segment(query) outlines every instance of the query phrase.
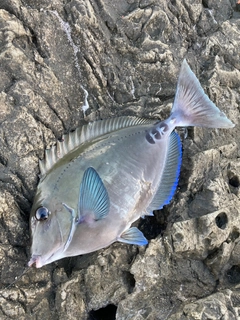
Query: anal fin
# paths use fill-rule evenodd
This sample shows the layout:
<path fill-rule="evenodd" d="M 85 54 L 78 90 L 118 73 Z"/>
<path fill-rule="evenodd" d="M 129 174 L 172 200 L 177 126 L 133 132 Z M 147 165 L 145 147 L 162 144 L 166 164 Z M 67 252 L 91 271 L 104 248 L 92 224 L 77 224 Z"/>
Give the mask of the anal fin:
<path fill-rule="evenodd" d="M 154 210 L 161 209 L 163 206 L 168 204 L 171 200 L 177 187 L 180 171 L 182 156 L 182 148 L 180 138 L 177 133 L 173 131 L 169 138 L 169 147 L 165 166 L 163 174 L 157 191 L 151 203 L 147 208 L 147 212 L 151 212 Z"/>

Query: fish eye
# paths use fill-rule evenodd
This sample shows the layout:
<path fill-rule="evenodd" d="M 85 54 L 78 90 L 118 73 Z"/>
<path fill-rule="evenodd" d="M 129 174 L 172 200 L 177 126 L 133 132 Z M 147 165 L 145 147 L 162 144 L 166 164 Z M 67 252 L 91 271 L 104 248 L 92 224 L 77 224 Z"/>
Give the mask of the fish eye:
<path fill-rule="evenodd" d="M 35 215 L 36 220 L 41 221 L 45 220 L 49 217 L 50 213 L 48 209 L 45 207 L 40 207 L 36 210 Z"/>

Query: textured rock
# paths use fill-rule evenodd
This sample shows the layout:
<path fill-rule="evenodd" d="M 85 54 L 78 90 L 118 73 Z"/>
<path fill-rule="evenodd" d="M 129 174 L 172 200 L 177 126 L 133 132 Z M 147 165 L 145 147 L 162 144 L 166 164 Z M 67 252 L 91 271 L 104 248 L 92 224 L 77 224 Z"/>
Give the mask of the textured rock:
<path fill-rule="evenodd" d="M 55 1 L 35 0 L 5 0 L 0 2 L 0 236 L 1 279 L 0 296 L 0 319 L 7 319 L 154 319 L 238 319 L 240 315 L 240 296 L 239 292 L 240 276 L 240 202 L 239 197 L 240 175 L 239 150 L 240 132 L 239 128 L 240 78 L 240 15 L 233 0 L 207 1 L 107 0 L 93 1 L 85 0 Z M 197 128 L 189 128 L 187 138 L 183 140 L 183 162 L 178 190 L 169 206 L 140 222 L 140 227 L 151 242 L 145 249 L 118 243 L 92 254 L 63 260 L 40 269 L 31 269 L 19 279 L 27 264 L 30 244 L 28 225 L 29 214 L 39 175 L 38 159 L 44 157 L 44 149 L 51 146 L 62 135 L 91 120 L 122 115 L 135 115 L 151 118 L 165 118 L 169 113 L 174 96 L 179 67 L 185 56 L 210 97 L 230 118 L 237 126 L 232 130 L 212 130 Z M 19 280 L 9 287 L 14 280 Z"/>

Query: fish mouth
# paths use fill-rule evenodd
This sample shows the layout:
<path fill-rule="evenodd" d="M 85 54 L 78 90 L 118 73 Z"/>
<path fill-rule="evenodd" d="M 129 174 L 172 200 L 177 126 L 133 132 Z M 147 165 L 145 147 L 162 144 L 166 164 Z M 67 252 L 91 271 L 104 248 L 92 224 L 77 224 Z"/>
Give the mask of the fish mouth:
<path fill-rule="evenodd" d="M 36 268 L 41 268 L 44 264 L 43 259 L 42 261 L 42 256 L 40 255 L 32 255 L 32 256 L 29 262 L 28 261 L 28 266 L 30 267 L 34 265 L 35 263 Z"/>
<path fill-rule="evenodd" d="M 72 236 L 75 229 L 74 226 L 74 219 L 72 219 L 72 222 L 70 228 L 69 234 L 65 243 L 63 241 L 63 237 L 61 229 L 61 226 L 58 219 L 55 220 L 57 221 L 61 239 L 58 239 L 57 243 L 55 243 L 55 245 L 52 249 L 51 251 L 42 253 L 43 254 L 36 254 L 36 252 L 41 253 L 41 251 L 37 250 L 36 251 L 32 248 L 31 250 L 33 253 L 30 260 L 29 259 L 28 266 L 30 267 L 35 265 L 36 268 L 40 268 L 45 265 L 49 264 L 54 261 L 58 260 L 65 257 L 66 256 L 65 252 L 70 244 L 71 242 Z M 36 245 L 36 243 L 34 247 L 35 249 Z"/>
<path fill-rule="evenodd" d="M 63 254 L 63 247 L 60 247 L 57 251 L 53 250 L 49 255 L 46 255 L 32 254 L 31 258 L 28 263 L 29 268 L 30 267 L 34 265 L 35 265 L 36 268 L 40 268 L 45 265 L 49 264 L 52 262 L 65 257 Z"/>

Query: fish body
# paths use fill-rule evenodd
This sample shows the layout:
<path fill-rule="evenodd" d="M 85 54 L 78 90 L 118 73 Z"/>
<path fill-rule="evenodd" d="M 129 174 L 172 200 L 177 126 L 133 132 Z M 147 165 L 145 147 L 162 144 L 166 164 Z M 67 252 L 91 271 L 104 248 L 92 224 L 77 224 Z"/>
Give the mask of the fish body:
<path fill-rule="evenodd" d="M 181 163 L 181 145 L 180 138 L 174 130 L 176 126 L 201 126 L 223 128 L 230 128 L 234 126 L 230 120 L 210 101 L 203 91 L 197 79 L 184 59 L 180 73 L 175 100 L 170 117 L 164 121 L 146 120 L 133 117 L 123 117 L 95 122 L 75 131 L 64 137 L 64 141 L 46 152 L 46 159 L 40 163 L 41 175 L 30 217 L 32 241 L 30 266 L 34 264 L 39 267 L 65 257 L 88 253 L 105 247 L 116 241 L 132 244 L 145 245 L 147 241 L 141 232 L 130 225 L 143 215 L 151 215 L 153 210 L 161 208 L 170 202 L 177 185 Z"/>

